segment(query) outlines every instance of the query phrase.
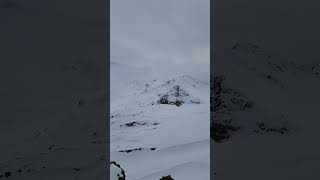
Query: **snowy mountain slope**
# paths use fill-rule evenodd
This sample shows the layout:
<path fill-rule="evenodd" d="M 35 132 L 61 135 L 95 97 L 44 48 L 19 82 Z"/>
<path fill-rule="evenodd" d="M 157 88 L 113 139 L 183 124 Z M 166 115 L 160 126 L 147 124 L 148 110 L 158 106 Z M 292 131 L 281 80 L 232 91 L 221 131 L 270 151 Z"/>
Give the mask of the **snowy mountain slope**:
<path fill-rule="evenodd" d="M 295 61 L 270 53 L 259 46 L 255 46 L 255 51 L 249 51 L 252 45 L 243 42 L 238 44 L 238 48 L 231 47 L 222 54 L 217 55 L 224 58 L 215 60 L 214 72 L 216 78 L 223 77 L 221 92 L 214 93 L 214 97 L 220 96 L 221 100 L 225 101 L 226 107 L 221 106 L 226 112 L 215 109 L 212 118 L 213 125 L 217 124 L 221 127 L 219 136 L 223 137 L 223 141 L 213 143 L 214 161 L 214 179 L 233 179 L 237 178 L 244 179 L 307 179 L 311 177 L 318 177 L 315 170 L 319 161 L 319 147 L 315 144 L 319 133 L 318 128 L 320 124 L 317 120 L 319 103 L 318 96 L 320 79 L 315 70 L 316 63 L 303 63 L 303 61 Z M 243 108 L 238 104 L 234 105 L 231 101 L 232 97 L 253 103 L 250 108 Z M 228 130 L 230 124 L 240 129 Z M 233 92 L 241 92 L 242 96 L 236 96 Z M 224 119 L 233 119 L 228 125 Z"/>
<path fill-rule="evenodd" d="M 209 89 L 209 83 L 194 78 L 188 75 L 179 75 L 174 77 L 162 76 L 158 77 L 146 76 L 148 74 L 153 74 L 146 71 L 141 72 L 135 67 L 129 67 L 135 70 L 127 71 L 125 67 L 123 69 L 111 65 L 111 72 L 113 73 L 111 82 L 120 83 L 124 77 L 128 89 L 122 91 L 121 95 L 111 101 L 111 115 L 110 119 L 111 123 L 111 160 L 115 161 L 120 164 L 125 171 L 128 179 L 138 180 L 139 179 L 159 179 L 163 176 L 171 175 L 175 179 L 193 179 L 192 174 L 201 174 L 202 179 L 209 179 L 209 128 L 209 98 L 210 94 Z M 120 86 L 111 84 L 111 91 L 116 91 Z M 126 74 L 136 70 L 137 74 L 136 75 L 130 74 Z M 140 78 L 141 73 L 145 75 L 144 78 Z"/>

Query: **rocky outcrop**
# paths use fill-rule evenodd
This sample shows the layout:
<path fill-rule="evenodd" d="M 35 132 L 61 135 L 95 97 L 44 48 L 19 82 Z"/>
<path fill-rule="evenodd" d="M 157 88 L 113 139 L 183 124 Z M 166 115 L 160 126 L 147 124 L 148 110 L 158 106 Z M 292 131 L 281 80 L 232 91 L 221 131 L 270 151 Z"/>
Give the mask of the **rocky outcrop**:
<path fill-rule="evenodd" d="M 175 180 L 169 175 L 167 176 L 165 176 L 160 179 L 161 180 Z"/>
<path fill-rule="evenodd" d="M 166 94 L 160 95 L 160 99 L 156 102 L 159 104 L 166 104 L 180 106 L 185 103 L 192 103 L 199 104 L 200 102 L 199 100 L 191 96 L 188 92 L 183 89 L 178 85 L 176 85 L 168 92 Z"/>
<path fill-rule="evenodd" d="M 110 163 L 110 180 L 125 180 L 126 178 L 125 172 L 121 167 L 121 166 L 114 161 L 113 161 L 111 162 Z"/>
<path fill-rule="evenodd" d="M 241 93 L 233 89 L 224 87 L 223 84 L 225 80 L 225 76 L 219 75 L 217 76 L 213 76 L 213 80 L 211 86 L 211 108 L 210 106 L 211 112 L 211 137 L 217 142 L 221 142 L 225 140 L 230 138 L 231 134 L 237 131 L 241 128 L 239 124 L 233 119 L 232 114 L 236 111 L 244 110 L 249 109 L 253 106 L 253 103 L 245 96 Z"/>
<path fill-rule="evenodd" d="M 225 82 L 226 78 L 222 75 L 217 75 L 212 77 L 211 92 L 211 138 L 217 142 L 222 142 L 227 140 L 234 134 L 240 131 L 243 131 L 250 134 L 275 134 L 284 135 L 289 133 L 290 131 L 287 125 L 283 120 L 283 116 L 279 119 L 271 120 L 263 119 L 263 115 L 251 116 L 251 115 L 256 113 L 254 109 L 253 111 L 254 105 L 253 101 L 249 99 L 246 95 L 235 89 L 226 87 Z M 242 114 L 246 114 L 244 118 L 239 118 Z M 245 119 L 246 121 L 242 120 Z"/>

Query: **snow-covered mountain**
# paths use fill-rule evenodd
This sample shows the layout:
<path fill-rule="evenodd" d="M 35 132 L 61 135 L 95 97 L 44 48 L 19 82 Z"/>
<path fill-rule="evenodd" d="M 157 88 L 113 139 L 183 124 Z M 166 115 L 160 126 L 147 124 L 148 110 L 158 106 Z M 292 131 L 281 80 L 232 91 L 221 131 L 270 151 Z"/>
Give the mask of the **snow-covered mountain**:
<path fill-rule="evenodd" d="M 237 42 L 226 51 L 215 54 L 218 58 L 214 61 L 214 75 L 212 79 L 212 117 L 211 135 L 213 139 L 213 178 L 226 180 L 237 179 L 292 179 L 307 179 L 316 175 L 314 170 L 318 167 L 319 160 L 319 147 L 315 145 L 319 133 L 318 128 L 320 124 L 317 118 L 318 114 L 319 100 L 317 99 L 320 88 L 320 80 L 317 63 L 303 62 L 269 52 L 259 44 L 248 42 Z"/>
<path fill-rule="evenodd" d="M 145 69 L 114 63 L 111 66 L 111 111 L 110 122 L 111 134 L 110 138 L 111 152 L 111 161 L 115 161 L 124 169 L 127 179 L 138 180 L 149 180 L 158 179 L 170 175 L 174 179 L 192 180 L 197 179 L 209 179 L 210 168 L 209 164 L 210 150 L 210 128 L 210 111 L 209 107 L 210 99 L 209 82 L 195 78 L 191 75 L 163 76 L 152 76 L 153 73 Z"/>

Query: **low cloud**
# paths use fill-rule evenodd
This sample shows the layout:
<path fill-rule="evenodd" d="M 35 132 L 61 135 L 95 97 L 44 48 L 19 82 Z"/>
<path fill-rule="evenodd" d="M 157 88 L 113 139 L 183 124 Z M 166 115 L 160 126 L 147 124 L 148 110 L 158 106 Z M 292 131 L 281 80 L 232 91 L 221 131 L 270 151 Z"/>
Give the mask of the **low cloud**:
<path fill-rule="evenodd" d="M 210 64 L 210 0 L 120 0 L 111 0 L 111 58 L 122 63 L 135 64 L 150 66 L 160 63 L 176 64 L 181 65 L 186 63 L 199 64 Z"/>

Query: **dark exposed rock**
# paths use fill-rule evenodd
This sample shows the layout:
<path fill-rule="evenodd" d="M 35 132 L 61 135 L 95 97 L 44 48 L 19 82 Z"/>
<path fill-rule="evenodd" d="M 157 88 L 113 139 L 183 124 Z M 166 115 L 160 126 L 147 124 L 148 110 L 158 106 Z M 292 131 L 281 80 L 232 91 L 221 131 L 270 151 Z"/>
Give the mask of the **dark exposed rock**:
<path fill-rule="evenodd" d="M 285 134 L 289 133 L 289 129 L 284 125 L 283 125 L 279 127 L 271 127 L 267 126 L 264 122 L 257 122 L 256 124 L 258 128 L 259 129 L 254 130 L 255 133 L 264 132 L 272 132 L 277 133 L 282 135 Z"/>
<path fill-rule="evenodd" d="M 117 152 L 123 152 L 130 153 L 136 151 L 140 151 L 144 149 L 140 147 L 140 148 L 131 149 L 125 150 L 121 150 Z"/>
<path fill-rule="evenodd" d="M 221 75 L 217 75 L 210 78 L 214 81 L 211 82 L 211 108 L 210 106 L 211 114 L 211 138 L 217 142 L 222 142 L 229 139 L 233 135 L 241 131 L 245 131 L 249 133 L 255 132 L 255 134 L 268 133 L 275 133 L 283 135 L 289 133 L 289 129 L 283 120 L 283 116 L 276 122 L 272 120 L 269 123 L 265 121 L 257 121 L 255 118 L 248 121 L 247 120 L 243 121 L 242 119 L 237 117 L 242 113 L 249 114 L 253 113 L 254 104 L 249 98 L 239 91 L 235 89 L 225 87 L 224 83 L 225 81 L 225 77 Z M 268 78 L 273 80 L 273 76 L 266 76 Z M 250 118 L 250 114 L 248 117 Z"/>
<path fill-rule="evenodd" d="M 80 168 L 72 168 L 76 171 L 80 171 Z"/>
<path fill-rule="evenodd" d="M 225 88 L 223 84 L 225 80 L 225 77 L 221 75 L 217 75 L 212 77 L 213 81 L 211 81 L 211 98 L 210 96 L 211 104 L 210 108 L 211 112 L 211 138 L 217 142 L 221 142 L 230 138 L 231 134 L 239 130 L 240 126 L 236 123 L 232 117 L 232 113 L 249 109 L 253 107 L 253 103 L 245 96 L 241 93 L 233 89 L 229 88 Z"/>
<path fill-rule="evenodd" d="M 125 172 L 121 167 L 121 166 L 114 161 L 112 161 L 111 163 L 110 161 L 110 166 L 113 165 L 117 167 L 121 170 L 121 173 L 119 174 L 117 174 L 118 180 L 125 180 L 126 178 Z"/>
<path fill-rule="evenodd" d="M 141 148 L 135 148 L 133 149 L 121 150 L 117 152 L 121 152 L 130 153 L 136 151 L 141 151 L 145 149 L 143 148 L 139 147 Z M 153 147 L 149 149 L 152 151 L 157 150 L 155 149 L 157 148 Z"/>
<path fill-rule="evenodd" d="M 145 122 L 139 123 L 141 122 L 137 122 L 133 121 L 135 122 L 125 123 L 124 125 L 120 125 L 120 127 L 126 126 L 127 127 L 132 127 L 138 125 L 146 125 L 146 123 Z"/>
<path fill-rule="evenodd" d="M 235 53 L 235 51 L 236 51 L 240 44 L 237 42 L 232 46 L 232 52 Z"/>
<path fill-rule="evenodd" d="M 273 76 L 268 74 L 269 75 L 265 75 L 266 78 L 271 81 L 275 84 L 278 84 L 284 87 L 284 86 L 277 78 Z"/>
<path fill-rule="evenodd" d="M 184 90 L 178 85 L 176 85 L 167 93 L 163 95 L 160 95 L 160 99 L 156 102 L 159 104 L 164 104 L 180 106 L 185 103 L 194 103 L 199 104 L 200 102 L 200 101 L 194 98 L 192 98 L 188 92 Z"/>
<path fill-rule="evenodd" d="M 170 176 L 172 175 L 167 175 L 169 176 L 164 176 L 159 180 L 175 180 Z"/>
<path fill-rule="evenodd" d="M 231 125 L 219 123 L 214 123 L 211 127 L 211 137 L 217 142 L 223 142 L 221 141 L 229 139 L 232 132 L 232 131 L 236 131 L 240 128 Z"/>
<path fill-rule="evenodd" d="M 81 99 L 78 101 L 77 107 L 78 105 L 78 108 L 80 108 L 84 106 L 85 105 L 85 101 Z"/>
<path fill-rule="evenodd" d="M 50 146 L 49 149 L 50 150 L 51 150 L 56 146 L 54 144 Z"/>
<path fill-rule="evenodd" d="M 5 172 L 4 175 L 6 177 L 10 177 L 12 173 L 8 171 L 9 172 Z"/>
<path fill-rule="evenodd" d="M 238 41 L 231 47 L 231 51 L 233 54 L 238 53 L 243 53 L 257 55 L 262 55 L 264 54 L 264 50 L 263 49 L 259 44 L 250 42 L 242 41 Z"/>
<path fill-rule="evenodd" d="M 317 65 L 313 65 L 312 67 L 312 71 L 314 75 L 319 75 L 320 71 L 320 66 L 318 63 Z"/>
<path fill-rule="evenodd" d="M 180 101 L 180 99 L 170 100 L 170 96 L 168 95 L 163 95 L 158 101 L 159 104 L 169 104 L 179 106 L 180 106 L 185 102 L 181 99 Z"/>

